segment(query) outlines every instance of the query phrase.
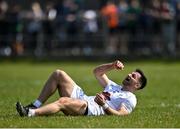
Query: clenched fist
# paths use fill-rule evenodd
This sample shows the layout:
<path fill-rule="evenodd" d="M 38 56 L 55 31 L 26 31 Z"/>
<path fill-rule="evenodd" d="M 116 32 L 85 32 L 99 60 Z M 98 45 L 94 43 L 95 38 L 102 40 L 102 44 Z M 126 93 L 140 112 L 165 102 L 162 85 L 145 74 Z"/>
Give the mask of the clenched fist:
<path fill-rule="evenodd" d="M 114 68 L 118 70 L 123 70 L 124 66 L 122 62 L 118 60 L 117 60 L 113 62 Z"/>

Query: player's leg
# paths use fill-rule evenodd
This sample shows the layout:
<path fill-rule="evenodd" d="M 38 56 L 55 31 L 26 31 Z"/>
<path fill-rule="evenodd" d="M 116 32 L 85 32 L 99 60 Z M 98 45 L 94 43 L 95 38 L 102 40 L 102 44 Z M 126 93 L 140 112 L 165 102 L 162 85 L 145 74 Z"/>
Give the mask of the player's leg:
<path fill-rule="evenodd" d="M 73 85 L 74 87 L 75 83 L 68 74 L 61 70 L 56 70 L 56 71 L 52 73 L 52 74 L 47 81 L 44 86 L 38 98 L 38 100 L 42 102 L 43 104 L 56 90 L 57 88 L 58 90 L 60 95 L 64 97 L 70 97 L 73 90 Z"/>
<path fill-rule="evenodd" d="M 56 113 L 60 111 L 62 111 L 64 114 L 69 115 L 84 115 L 85 112 L 87 107 L 87 102 L 83 100 L 75 99 L 67 97 L 63 97 L 59 99 L 59 100 L 47 105 L 40 107 L 42 108 L 34 109 L 29 109 L 34 111 L 34 114 L 32 115 L 33 114 L 29 114 L 33 116 L 35 115 L 36 116 L 48 115 Z"/>
<path fill-rule="evenodd" d="M 45 84 L 38 98 L 34 101 L 35 102 L 30 104 L 24 107 L 28 108 L 39 108 L 53 93 L 58 89 L 60 95 L 66 97 L 70 97 L 74 87 L 75 83 L 64 71 L 60 70 L 57 70 L 53 72 L 48 79 Z"/>

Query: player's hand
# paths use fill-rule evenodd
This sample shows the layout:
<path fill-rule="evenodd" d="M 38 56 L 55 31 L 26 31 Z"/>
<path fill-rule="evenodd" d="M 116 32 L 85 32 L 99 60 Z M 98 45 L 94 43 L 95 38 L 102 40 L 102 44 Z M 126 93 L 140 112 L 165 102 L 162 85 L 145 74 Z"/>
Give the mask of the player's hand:
<path fill-rule="evenodd" d="M 101 93 L 97 93 L 95 99 L 94 100 L 97 104 L 101 106 L 105 104 L 105 98 Z"/>
<path fill-rule="evenodd" d="M 116 62 L 115 60 L 113 64 L 115 69 L 119 70 L 123 70 L 124 68 L 124 66 L 122 62 L 118 60 L 116 60 Z"/>

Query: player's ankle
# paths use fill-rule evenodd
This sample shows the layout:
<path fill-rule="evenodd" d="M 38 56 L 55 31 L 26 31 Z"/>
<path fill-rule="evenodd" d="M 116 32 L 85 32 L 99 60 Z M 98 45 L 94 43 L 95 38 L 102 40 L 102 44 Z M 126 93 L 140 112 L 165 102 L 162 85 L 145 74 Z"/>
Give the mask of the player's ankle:
<path fill-rule="evenodd" d="M 38 108 L 42 105 L 42 102 L 37 99 L 37 100 L 34 101 L 33 105 Z"/>
<path fill-rule="evenodd" d="M 28 113 L 28 117 L 34 117 L 35 115 L 35 109 L 29 109 Z"/>

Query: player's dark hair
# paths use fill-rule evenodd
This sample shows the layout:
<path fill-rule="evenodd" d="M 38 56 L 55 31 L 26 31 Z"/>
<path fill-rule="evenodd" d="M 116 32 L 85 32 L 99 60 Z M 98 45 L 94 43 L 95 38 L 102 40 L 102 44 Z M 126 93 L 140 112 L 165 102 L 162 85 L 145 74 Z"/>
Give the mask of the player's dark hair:
<path fill-rule="evenodd" d="M 146 86 L 147 82 L 147 79 L 142 70 L 138 69 L 136 69 L 136 73 L 137 71 L 141 76 L 140 81 L 141 87 L 137 89 L 140 90 L 138 89 L 142 89 Z"/>

